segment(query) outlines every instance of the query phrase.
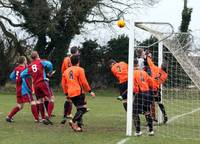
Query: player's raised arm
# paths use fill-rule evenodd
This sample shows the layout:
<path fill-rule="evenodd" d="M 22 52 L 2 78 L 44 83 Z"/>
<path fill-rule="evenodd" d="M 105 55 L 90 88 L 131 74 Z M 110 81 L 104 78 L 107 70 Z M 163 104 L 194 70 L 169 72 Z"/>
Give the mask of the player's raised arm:
<path fill-rule="evenodd" d="M 153 91 L 157 91 L 159 86 L 158 86 L 151 76 L 150 76 L 145 72 L 147 78 L 147 82 L 149 86 L 150 87 L 151 87 Z"/>

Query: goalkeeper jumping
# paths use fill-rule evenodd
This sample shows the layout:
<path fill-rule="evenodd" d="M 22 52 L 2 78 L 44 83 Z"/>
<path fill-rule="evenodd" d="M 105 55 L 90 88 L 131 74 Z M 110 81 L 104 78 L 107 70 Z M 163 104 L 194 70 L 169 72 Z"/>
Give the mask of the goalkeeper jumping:
<path fill-rule="evenodd" d="M 159 107 L 161 111 L 163 116 L 164 124 L 168 121 L 168 118 L 166 113 L 165 108 L 161 100 L 161 90 L 160 88 L 161 86 L 167 79 L 166 67 L 163 66 L 163 64 L 161 68 L 160 68 L 153 63 L 152 58 L 152 54 L 148 51 L 146 51 L 146 58 L 144 60 L 144 64 L 147 71 L 149 75 L 153 78 L 154 82 L 157 86 L 158 91 L 151 91 L 151 94 L 154 95 L 154 102 L 157 102 Z M 151 107 L 151 112 L 153 120 L 157 122 L 157 121 L 155 113 L 155 104 L 153 103 Z"/>

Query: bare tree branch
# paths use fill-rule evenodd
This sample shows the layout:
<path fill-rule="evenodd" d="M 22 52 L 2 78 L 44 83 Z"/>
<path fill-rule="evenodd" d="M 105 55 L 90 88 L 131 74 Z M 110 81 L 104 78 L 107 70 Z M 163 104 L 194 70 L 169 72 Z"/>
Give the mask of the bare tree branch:
<path fill-rule="evenodd" d="M 17 24 L 13 23 L 10 19 L 1 15 L 0 14 L 0 18 L 1 18 L 7 21 L 11 26 L 16 27 L 23 27 L 25 25 L 23 24 Z"/>
<path fill-rule="evenodd" d="M 0 3 L 1 7 L 6 8 L 13 8 L 10 4 L 3 2 L 1 1 L 3 0 L 0 0 Z"/>

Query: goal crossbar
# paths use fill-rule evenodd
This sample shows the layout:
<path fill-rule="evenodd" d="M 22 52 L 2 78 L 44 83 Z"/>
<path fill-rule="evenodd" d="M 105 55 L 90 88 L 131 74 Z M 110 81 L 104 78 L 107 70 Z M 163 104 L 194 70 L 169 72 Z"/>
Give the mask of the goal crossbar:
<path fill-rule="evenodd" d="M 159 40 L 157 41 L 163 41 L 163 45 L 169 50 L 178 62 L 189 77 L 198 89 L 200 89 L 200 73 L 199 71 L 188 57 L 184 50 L 184 47 L 188 45 L 187 44 L 183 47 L 175 47 L 175 45 L 173 45 L 173 40 L 169 39 L 167 39 L 173 35 L 174 34 L 169 34 L 168 36 L 164 36 L 164 33 L 158 31 L 148 27 L 149 26 L 143 25 L 146 23 L 140 22 L 139 22 L 135 24 L 135 26 L 150 33 L 156 38 Z M 155 24 L 157 23 L 153 23 L 151 24 Z M 170 27 L 172 26 L 170 25 L 169 25 Z M 166 22 L 165 24 L 167 24 Z"/>

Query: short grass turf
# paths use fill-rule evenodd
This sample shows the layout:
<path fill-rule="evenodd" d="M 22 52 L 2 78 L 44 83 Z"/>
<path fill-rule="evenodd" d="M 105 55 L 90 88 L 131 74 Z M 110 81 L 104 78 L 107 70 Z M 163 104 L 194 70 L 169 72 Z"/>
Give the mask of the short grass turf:
<path fill-rule="evenodd" d="M 81 133 L 75 133 L 66 123 L 65 127 L 60 127 L 60 122 L 62 118 L 63 110 L 64 97 L 62 93 L 55 93 L 56 98 L 55 105 L 54 114 L 57 116 L 52 118 L 54 125 L 52 126 L 46 126 L 42 124 L 38 124 L 34 123 L 30 108 L 28 103 L 23 110 L 18 113 L 14 118 L 15 122 L 13 123 L 8 123 L 4 120 L 7 114 L 15 104 L 15 94 L 12 92 L 8 92 L 0 91 L 0 144 L 70 144 L 115 144 L 124 139 L 127 138 L 126 144 L 184 144 L 192 143 L 193 144 L 200 144 L 200 115 L 199 111 L 185 116 L 178 119 L 166 125 L 155 126 L 155 136 L 151 137 L 147 136 L 145 123 L 143 116 L 141 116 L 142 122 L 142 127 L 143 135 L 140 137 L 133 137 L 135 136 L 127 137 L 125 136 L 126 120 L 126 115 L 123 109 L 122 105 L 120 101 L 116 100 L 118 94 L 117 90 L 113 89 L 107 90 L 100 90 L 96 91 L 97 96 L 94 100 L 89 96 L 87 96 L 88 106 L 91 110 L 90 112 L 86 113 L 84 117 L 85 131 Z M 166 109 L 168 113 L 169 119 L 177 115 L 189 112 L 200 107 L 200 100 L 168 99 L 164 101 Z M 73 107 L 74 111 L 76 109 Z"/>

